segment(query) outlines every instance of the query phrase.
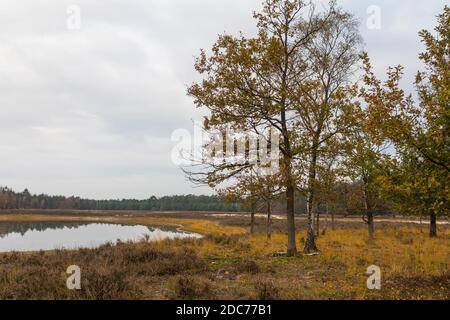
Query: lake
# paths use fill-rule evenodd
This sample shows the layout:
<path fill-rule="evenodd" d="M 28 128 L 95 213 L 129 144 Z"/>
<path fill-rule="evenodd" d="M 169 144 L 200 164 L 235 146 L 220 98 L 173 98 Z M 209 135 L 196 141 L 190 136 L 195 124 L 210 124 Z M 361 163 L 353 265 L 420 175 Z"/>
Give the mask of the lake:
<path fill-rule="evenodd" d="M 197 238 L 202 238 L 197 234 L 171 230 L 165 230 L 155 227 L 140 225 L 129 225 L 102 223 L 51 222 L 0 222 L 0 252 L 10 252 L 14 251 L 21 252 L 61 249 L 96 248 L 104 244 L 111 243 L 115 244 L 119 241 L 124 242 L 136 242 L 145 239 L 149 241 L 156 241 L 170 239 Z"/>

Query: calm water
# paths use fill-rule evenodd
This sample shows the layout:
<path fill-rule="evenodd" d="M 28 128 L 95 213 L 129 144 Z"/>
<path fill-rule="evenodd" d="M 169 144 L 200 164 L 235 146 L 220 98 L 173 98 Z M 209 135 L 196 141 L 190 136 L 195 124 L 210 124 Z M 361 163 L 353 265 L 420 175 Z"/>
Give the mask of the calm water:
<path fill-rule="evenodd" d="M 182 238 L 200 238 L 201 235 L 175 231 L 163 230 L 141 225 L 130 225 L 90 223 L 36 222 L 0 222 L 0 252 L 7 252 L 16 251 L 20 252 L 61 249 L 94 248 L 107 243 L 115 243 L 119 240 L 123 242 L 133 241 L 134 242 L 142 240 L 144 237 L 151 241 Z"/>

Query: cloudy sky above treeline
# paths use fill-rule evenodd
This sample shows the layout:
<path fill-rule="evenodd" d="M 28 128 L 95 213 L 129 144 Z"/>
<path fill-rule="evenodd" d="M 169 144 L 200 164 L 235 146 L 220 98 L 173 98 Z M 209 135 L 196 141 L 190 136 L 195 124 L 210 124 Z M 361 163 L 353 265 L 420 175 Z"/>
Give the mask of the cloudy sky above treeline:
<path fill-rule="evenodd" d="M 201 48 L 209 49 L 219 33 L 254 35 L 256 26 L 251 13 L 261 7 L 262 0 L 53 0 L 1 0 L 0 8 L 0 184 L 20 191 L 27 187 L 33 193 L 75 195 L 91 198 L 146 198 L 152 195 L 190 194 L 209 193 L 207 189 L 193 188 L 181 171 L 171 160 L 171 152 L 176 143 L 171 141 L 171 134 L 177 129 L 193 130 L 193 121 L 201 117 L 190 98 L 186 96 L 186 87 L 198 78 L 193 68 L 194 58 Z M 379 76 L 390 65 L 403 64 L 406 69 L 405 88 L 410 89 L 414 73 L 421 68 L 417 58 L 422 49 L 417 33 L 422 28 L 432 29 L 436 22 L 435 16 L 445 7 L 443 0 L 340 0 L 339 4 L 359 18 L 366 51 L 370 54 Z M 374 5 L 381 9 L 381 26 L 380 30 L 367 28 L 368 8 Z M 80 29 L 66 27 L 74 12 L 67 9 L 74 5 L 81 9 Z"/>

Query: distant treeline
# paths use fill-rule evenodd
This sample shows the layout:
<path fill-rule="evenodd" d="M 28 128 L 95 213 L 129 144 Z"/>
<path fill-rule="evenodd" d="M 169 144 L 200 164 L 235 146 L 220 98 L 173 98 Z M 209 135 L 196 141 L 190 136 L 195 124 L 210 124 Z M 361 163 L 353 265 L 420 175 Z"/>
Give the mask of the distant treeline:
<path fill-rule="evenodd" d="M 56 209 L 65 210 L 101 210 L 164 211 L 192 211 L 237 212 L 248 212 L 251 210 L 248 203 L 242 203 L 238 201 L 232 202 L 225 201 L 222 197 L 216 195 L 206 196 L 187 195 L 158 197 L 152 196 L 144 200 L 129 199 L 115 200 L 97 200 L 85 199 L 78 197 L 52 196 L 44 194 L 36 195 L 31 193 L 26 189 L 22 192 L 15 192 L 9 188 L 5 187 L 0 187 L 0 210 L 5 209 L 48 209 L 52 210 Z M 361 214 L 361 208 L 357 208 L 352 202 L 355 195 L 354 191 L 360 188 L 356 185 L 348 185 L 344 187 L 342 186 L 335 191 L 334 201 L 329 209 L 333 214 L 342 215 L 357 215 Z M 306 197 L 299 193 L 296 195 L 295 208 L 296 214 L 304 214 L 306 211 Z M 281 195 L 272 201 L 272 210 L 276 213 L 286 213 L 286 209 L 283 196 Z M 391 214 L 392 210 L 386 202 L 377 204 L 377 209 L 373 212 L 378 215 Z M 328 211 L 324 203 L 317 203 L 315 211 L 323 214 Z M 257 201 L 256 206 L 256 210 L 260 212 L 265 212 L 265 203 L 262 201 Z"/>
<path fill-rule="evenodd" d="M 194 195 L 176 196 L 167 196 L 159 198 L 152 196 L 145 200 L 128 199 L 116 200 L 99 200 L 83 199 L 79 197 L 51 196 L 44 194 L 36 195 L 30 193 L 27 189 L 22 192 L 16 192 L 6 187 L 0 187 L 0 209 L 61 209 L 84 210 L 125 210 L 160 211 L 217 211 L 236 212 L 241 209 L 239 203 L 230 203 L 223 201 L 219 196 L 198 196 Z"/>

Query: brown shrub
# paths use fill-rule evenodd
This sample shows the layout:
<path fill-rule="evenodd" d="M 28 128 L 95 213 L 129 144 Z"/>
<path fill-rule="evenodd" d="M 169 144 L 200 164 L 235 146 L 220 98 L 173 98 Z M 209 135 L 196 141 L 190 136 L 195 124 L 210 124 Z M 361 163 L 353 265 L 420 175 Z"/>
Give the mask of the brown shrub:
<path fill-rule="evenodd" d="M 174 279 L 171 290 L 170 299 L 181 300 L 207 299 L 213 298 L 215 294 L 212 288 L 212 283 L 208 280 L 196 277 L 188 276 L 179 276 Z"/>
<path fill-rule="evenodd" d="M 257 296 L 257 299 L 262 300 L 277 300 L 280 296 L 278 288 L 275 285 L 273 281 L 266 280 L 262 279 L 258 279 L 254 284 Z"/>
<path fill-rule="evenodd" d="M 235 264 L 234 268 L 237 273 L 241 273 L 258 274 L 261 270 L 258 264 L 253 260 L 249 259 L 244 259 L 246 260 L 242 260 Z"/>
<path fill-rule="evenodd" d="M 14 253 L 0 255 L 0 299 L 92 299 L 96 300 L 115 299 L 144 299 L 152 296 L 152 292 L 145 290 L 145 284 L 161 282 L 160 277 L 171 276 L 179 274 L 191 275 L 207 271 L 207 263 L 193 251 L 183 248 L 174 248 L 170 241 L 161 246 L 150 244 L 120 244 L 119 246 L 105 245 L 95 249 L 82 249 L 75 251 L 58 250 L 51 252 L 42 252 L 22 254 Z M 81 290 L 77 291 L 68 290 L 66 286 L 67 275 L 64 273 L 69 265 L 78 265 L 81 269 Z"/>

